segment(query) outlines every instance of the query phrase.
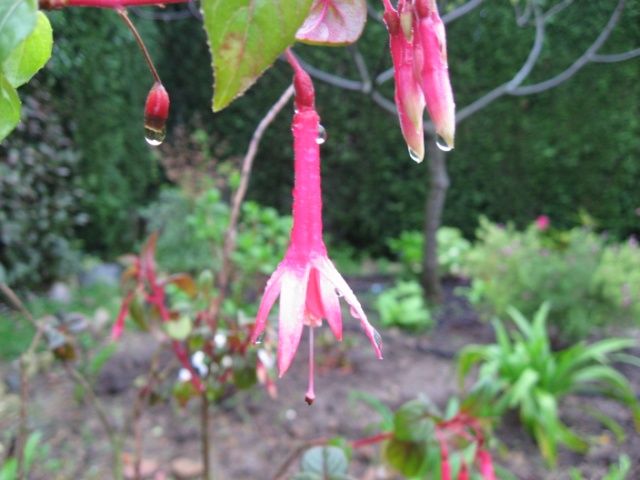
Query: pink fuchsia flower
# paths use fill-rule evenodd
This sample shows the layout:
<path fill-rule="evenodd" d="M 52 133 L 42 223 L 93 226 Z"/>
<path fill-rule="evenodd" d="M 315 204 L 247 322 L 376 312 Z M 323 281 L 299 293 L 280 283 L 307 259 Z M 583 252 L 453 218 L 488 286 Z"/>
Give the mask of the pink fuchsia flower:
<path fill-rule="evenodd" d="M 541 215 L 537 217 L 536 222 L 536 228 L 540 231 L 544 231 L 548 229 L 550 225 L 550 218 L 545 215 Z"/>
<path fill-rule="evenodd" d="M 455 107 L 448 69 L 445 28 L 443 23 L 439 16 L 435 0 L 414 0 L 415 17 L 413 42 L 414 60 L 418 75 L 421 79 L 421 86 L 426 102 L 426 107 L 435 126 L 436 133 L 440 138 L 437 145 L 445 151 L 450 150 L 454 147 L 455 126 Z"/>
<path fill-rule="evenodd" d="M 412 41 L 413 31 L 412 33 L 413 11 L 411 3 L 401 0 L 398 5 L 398 10 L 394 9 L 388 0 L 385 3 L 385 11 L 383 18 L 390 36 L 390 47 L 394 69 L 395 93 L 395 101 L 398 112 L 402 132 L 408 147 L 411 158 L 420 163 L 424 157 L 424 144 L 423 117 L 425 105 L 425 100 L 415 68 Z"/>
<path fill-rule="evenodd" d="M 288 251 L 267 283 L 258 311 L 252 339 L 256 344 L 265 328 L 268 314 L 279 295 L 278 369 L 281 377 L 289 367 L 299 345 L 304 325 L 310 328 L 310 347 L 313 348 L 313 329 L 320 326 L 324 317 L 337 340 L 342 339 L 342 323 L 339 296 L 344 297 L 351 307 L 351 314 L 359 319 L 377 354 L 381 358 L 381 337 L 368 321 L 363 309 L 354 294 L 328 257 L 322 234 L 322 208 L 319 145 L 317 141 L 320 126 L 319 118 L 314 106 L 314 94 L 311 79 L 302 69 L 291 52 L 287 50 L 287 56 L 295 71 L 294 80 L 296 91 L 296 112 L 293 120 L 295 183 L 293 193 L 293 224 Z M 310 359 L 309 389 L 306 396 L 307 403 L 311 404 L 315 397 L 313 385 L 313 354 Z"/>

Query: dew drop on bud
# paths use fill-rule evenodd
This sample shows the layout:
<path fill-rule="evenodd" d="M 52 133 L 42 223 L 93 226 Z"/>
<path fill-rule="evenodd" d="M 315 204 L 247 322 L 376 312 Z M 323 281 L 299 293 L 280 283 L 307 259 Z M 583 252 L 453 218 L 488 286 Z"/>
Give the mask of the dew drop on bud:
<path fill-rule="evenodd" d="M 439 149 L 445 152 L 451 151 L 454 148 L 451 146 L 446 142 L 442 136 L 438 135 L 436 135 L 436 144 Z"/>
<path fill-rule="evenodd" d="M 320 124 L 318 126 L 318 135 L 316 139 L 316 143 L 320 145 L 324 143 L 326 143 L 325 142 L 327 138 L 327 133 L 325 128 Z"/>
<path fill-rule="evenodd" d="M 169 96 L 162 84 L 157 81 L 151 89 L 146 100 L 144 123 L 145 138 L 148 143 L 153 146 L 159 145 L 164 141 L 166 133 L 166 122 L 169 111 Z"/>
<path fill-rule="evenodd" d="M 412 148 L 408 147 L 408 151 L 411 158 L 413 160 L 418 163 L 421 163 L 422 161 L 422 160 L 418 154 L 418 153 L 413 150 Z"/>
<path fill-rule="evenodd" d="M 254 342 L 254 344 L 261 344 L 264 340 L 266 333 L 266 332 L 264 329 L 256 338 Z"/>

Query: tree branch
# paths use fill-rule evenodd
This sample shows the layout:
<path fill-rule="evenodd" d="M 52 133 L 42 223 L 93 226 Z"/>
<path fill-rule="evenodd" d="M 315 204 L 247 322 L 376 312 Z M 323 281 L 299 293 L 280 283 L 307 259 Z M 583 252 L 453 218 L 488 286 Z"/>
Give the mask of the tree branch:
<path fill-rule="evenodd" d="M 336 87 L 347 90 L 364 92 L 364 86 L 363 82 L 343 78 L 329 73 L 312 66 L 306 62 L 299 58 L 297 59 L 305 71 L 311 76 Z"/>
<path fill-rule="evenodd" d="M 617 6 L 603 30 L 590 47 L 586 50 L 584 54 L 574 62 L 571 66 L 561 73 L 545 81 L 535 84 L 508 90 L 508 94 L 518 96 L 534 94 L 556 87 L 573 76 L 589 62 L 590 62 L 592 57 L 608 38 L 619 19 L 622 11 L 626 5 L 626 0 L 620 0 Z"/>
<path fill-rule="evenodd" d="M 469 2 L 442 16 L 443 23 L 447 24 L 467 14 L 476 8 L 484 2 L 484 0 L 470 0 Z"/>
<path fill-rule="evenodd" d="M 617 54 L 597 55 L 592 55 L 589 61 L 596 63 L 612 63 L 624 61 L 628 60 L 635 57 L 640 56 L 640 48 L 639 48 L 626 52 Z"/>
<path fill-rule="evenodd" d="M 362 83 L 362 87 L 361 91 L 366 94 L 370 94 L 372 87 L 372 83 L 370 75 L 363 56 L 362 55 L 356 44 L 352 44 L 347 47 L 350 54 L 355 64 L 361 79 Z"/>

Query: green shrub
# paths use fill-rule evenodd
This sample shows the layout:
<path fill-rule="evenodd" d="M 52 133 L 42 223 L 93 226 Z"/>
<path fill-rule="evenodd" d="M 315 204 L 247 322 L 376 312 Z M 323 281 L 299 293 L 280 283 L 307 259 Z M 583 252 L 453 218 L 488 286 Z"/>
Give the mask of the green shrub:
<path fill-rule="evenodd" d="M 217 188 L 210 188 L 197 195 L 194 200 L 187 198 L 180 190 L 170 189 L 162 192 L 158 200 L 142 213 L 148 219 L 147 232 L 160 231 L 156 248 L 157 262 L 169 271 L 197 273 L 207 268 L 216 273 L 221 270 L 226 230 L 230 217 L 230 207 Z M 280 216 L 275 209 L 261 206 L 251 201 L 245 201 L 242 207 L 236 238 L 236 248 L 231 257 L 233 264 L 232 299 L 240 304 L 251 303 L 264 287 L 264 282 L 284 256 L 288 245 L 292 219 L 288 216 Z"/>
<path fill-rule="evenodd" d="M 0 265 L 5 270 L 6 282 L 19 289 L 33 289 L 75 272 L 79 266 L 79 243 L 74 237 L 74 228 L 85 223 L 87 218 L 79 205 L 86 194 L 81 187 L 76 171 L 78 156 L 71 141 L 61 128 L 59 118 L 51 107 L 49 98 L 45 92 L 40 91 L 25 97 L 23 105 L 22 121 L 13 133 L 0 145 Z"/>
<path fill-rule="evenodd" d="M 442 275 L 462 275 L 464 271 L 464 257 L 471 247 L 470 242 L 463 237 L 461 231 L 456 228 L 443 226 L 437 230 L 438 254 L 438 263 Z M 399 237 L 387 240 L 387 245 L 399 258 L 407 272 L 418 277 L 422 271 L 423 263 L 424 235 L 418 231 L 403 231 Z"/>
<path fill-rule="evenodd" d="M 602 239 L 587 229 L 575 228 L 568 231 L 542 230 L 531 224 L 525 231 L 517 231 L 512 225 L 500 226 L 481 217 L 477 241 L 467 256 L 467 268 L 473 283 L 468 296 L 490 314 L 503 315 L 509 306 L 513 306 L 527 316 L 532 315 L 543 301 L 549 301 L 551 308 L 549 319 L 550 326 L 558 332 L 562 341 L 585 337 L 592 331 L 592 327 L 604 325 L 615 320 L 618 309 L 612 307 L 594 286 L 596 272 L 605 248 Z"/>
<path fill-rule="evenodd" d="M 401 328 L 412 330 L 424 330 L 433 327 L 434 321 L 430 311 L 426 306 L 424 300 L 424 293 L 420 284 L 416 281 L 400 281 L 393 287 L 382 292 L 377 298 L 375 302 L 375 306 L 380 315 L 382 326 L 387 327 L 397 326 Z"/>
<path fill-rule="evenodd" d="M 594 288 L 611 307 L 617 312 L 615 316 L 631 321 L 640 322 L 640 250 L 636 238 L 631 238 L 628 242 L 617 245 L 610 245 L 606 247 L 602 255 L 601 260 L 593 280 Z"/>
<path fill-rule="evenodd" d="M 546 326 L 549 305 L 545 302 L 535 314 L 533 321 L 529 322 L 520 312 L 513 308 L 506 309 L 517 329 L 508 331 L 503 322 L 497 319 L 492 322 L 498 343 L 486 345 L 468 345 L 461 350 L 457 358 L 458 378 L 461 386 L 475 364 L 480 366 L 477 381 L 462 406 L 483 415 L 499 418 L 508 410 L 516 410 L 526 430 L 534 437 L 543 456 L 551 466 L 555 463 L 559 444 L 577 451 L 585 451 L 588 445 L 582 437 L 562 422 L 559 416 L 559 408 L 562 400 L 572 393 L 594 393 L 612 398 L 631 409 L 637 425 L 640 420 L 640 407 L 628 380 L 609 364 L 615 360 L 625 360 L 638 365 L 638 358 L 615 354 L 623 350 L 637 345 L 634 339 L 611 338 L 589 345 L 581 342 L 561 351 L 553 352 Z M 616 432 L 622 432 L 622 428 L 603 412 L 584 410 Z"/>

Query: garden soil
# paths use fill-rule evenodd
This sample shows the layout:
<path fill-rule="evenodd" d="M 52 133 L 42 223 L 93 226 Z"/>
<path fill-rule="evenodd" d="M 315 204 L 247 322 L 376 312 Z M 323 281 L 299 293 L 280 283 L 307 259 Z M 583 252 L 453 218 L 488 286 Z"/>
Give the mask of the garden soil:
<path fill-rule="evenodd" d="M 262 386 L 228 398 L 210 411 L 210 459 L 214 480 L 272 480 L 283 466 L 289 465 L 278 478 L 289 478 L 300 469 L 297 453 L 306 446 L 337 436 L 358 440 L 379 433 L 380 416 L 372 407 L 353 398 L 353 392 L 364 392 L 393 408 L 420 395 L 425 395 L 441 407 L 457 392 L 453 358 L 461 346 L 471 343 L 486 343 L 494 340 L 490 326 L 480 320 L 465 299 L 454 293 L 455 282 L 446 282 L 446 302 L 437 314 L 437 324 L 431 332 L 418 334 L 392 329 L 382 330 L 384 359 L 379 361 L 357 321 L 345 314 L 344 348 L 328 337 L 316 342 L 316 399 L 311 407 L 304 402 L 308 372 L 308 344 L 304 338 L 291 368 L 277 383 L 277 399 L 270 398 Z M 640 436 L 636 433 L 630 412 L 610 400 L 599 397 L 570 397 L 563 403 L 562 417 L 567 424 L 589 438 L 592 447 L 583 455 L 561 449 L 557 468 L 553 471 L 546 468 L 533 442 L 523 431 L 516 416 L 506 416 L 496 434 L 501 444 L 493 458 L 521 480 L 551 480 L 570 479 L 569 468 L 576 467 L 587 480 L 600 480 L 623 452 L 632 459 L 633 468 L 627 480 L 640 479 Z M 63 368 L 53 367 L 33 379 L 28 413 L 29 426 L 43 433 L 40 458 L 28 478 L 35 480 L 111 480 L 111 451 L 107 435 L 86 396 L 80 402 L 77 388 Z M 201 455 L 199 402 L 193 400 L 182 409 L 172 402 L 145 406 L 140 421 L 143 478 L 158 480 L 197 478 Z M 104 366 L 95 380 L 96 391 L 114 428 L 126 431 L 123 456 L 127 478 L 132 478 L 132 461 L 135 450 L 135 431 L 130 420 L 135 403 L 138 379 L 146 372 L 157 345 L 150 335 L 127 331 L 121 340 L 115 353 Z M 398 475 L 382 466 L 379 447 L 370 445 L 355 451 L 349 473 L 360 480 L 401 479 Z M 622 425 L 628 435 L 622 442 L 579 409 L 578 404 L 592 407 L 609 415 Z M 377 280 L 352 280 L 352 285 L 370 312 L 371 286 L 379 287 Z M 640 368 L 624 367 L 623 372 L 632 380 L 636 393 L 640 395 Z M 6 377 L 12 375 L 10 366 L 4 365 L 1 372 Z M 0 425 L 4 433 L 9 425 Z"/>

